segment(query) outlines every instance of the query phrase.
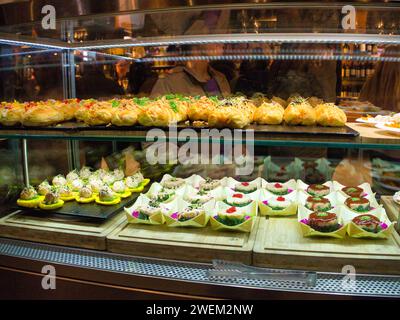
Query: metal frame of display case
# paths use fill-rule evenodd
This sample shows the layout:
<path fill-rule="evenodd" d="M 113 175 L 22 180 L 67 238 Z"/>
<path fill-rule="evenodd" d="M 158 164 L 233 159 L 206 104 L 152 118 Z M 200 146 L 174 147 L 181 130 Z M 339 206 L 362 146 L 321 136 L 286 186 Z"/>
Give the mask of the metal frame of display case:
<path fill-rule="evenodd" d="M 357 275 L 357 286 L 351 289 L 343 287 L 343 274 L 326 273 L 318 272 L 317 286 L 308 288 L 295 283 L 266 280 L 242 279 L 211 279 L 207 277 L 208 264 L 152 259 L 115 254 L 101 251 L 94 251 L 0 238 L 0 275 L 7 271 L 15 274 L 28 273 L 40 275 L 43 264 L 55 265 L 57 272 L 57 276 L 72 281 L 82 281 L 109 286 L 134 289 L 131 297 L 137 297 L 138 292 L 146 292 L 148 297 L 199 298 L 251 298 L 256 299 L 303 298 L 315 298 L 324 299 L 332 297 L 350 299 L 355 297 L 372 298 L 400 298 L 400 276 Z M 90 0 L 75 1 L 80 4 L 81 11 L 76 7 L 68 3 L 70 10 L 59 10 L 62 23 L 61 40 L 47 39 L 34 39 L 29 37 L 0 33 L 0 43 L 14 45 L 30 45 L 34 47 L 62 50 L 63 93 L 65 98 L 72 98 L 76 97 L 74 67 L 74 50 L 92 50 L 117 47 L 142 46 L 157 46 L 169 44 L 238 43 L 242 42 L 286 43 L 361 43 L 400 44 L 400 36 L 356 34 L 285 34 L 279 33 L 265 34 L 244 34 L 222 35 L 179 36 L 168 39 L 157 37 L 142 39 L 92 41 L 88 44 L 72 43 L 68 37 L 71 33 L 71 25 L 68 19 L 80 15 L 79 19 L 87 19 L 88 17 L 145 11 L 163 12 L 172 9 L 177 11 L 200 5 L 199 9 L 207 9 L 219 8 L 228 1 L 186 1 L 180 0 L 160 1 L 124 1 L 125 7 L 121 8 L 118 1 L 107 1 L 105 6 L 89 6 Z M 79 167 L 79 140 L 110 141 L 144 141 L 144 132 L 105 131 L 65 132 L 46 130 L 26 130 L 11 129 L 0 131 L 0 138 L 21 138 L 24 183 L 29 184 L 27 139 L 68 139 L 68 162 L 71 169 Z M 390 143 L 385 145 L 365 143 L 359 138 L 352 141 L 329 141 L 320 137 L 315 139 L 260 136 L 256 144 L 268 146 L 281 146 L 336 147 L 364 149 L 400 149 L 400 143 Z M 44 4 L 56 4 L 58 1 L 21 1 L 0 6 L 3 17 L 0 24 L 11 24 L 32 22 L 42 18 L 33 10 L 29 16 L 10 14 L 16 10 L 22 13 L 27 4 L 37 8 Z M 292 6 L 293 3 L 275 2 L 260 4 L 250 1 L 229 1 L 231 8 L 275 7 Z M 400 7 L 397 1 L 380 1 L 373 4 L 362 1 L 353 1 L 355 6 L 377 8 Z M 313 3 L 296 3 L 297 6 L 324 7 L 320 2 Z M 335 59 L 353 59 L 354 57 L 339 56 Z M 344 4 L 339 1 L 330 5 L 339 7 Z M 305 58 L 304 54 L 296 58 Z M 287 59 L 287 55 L 280 58 Z M 3 18 L 8 14 L 8 19 Z"/>

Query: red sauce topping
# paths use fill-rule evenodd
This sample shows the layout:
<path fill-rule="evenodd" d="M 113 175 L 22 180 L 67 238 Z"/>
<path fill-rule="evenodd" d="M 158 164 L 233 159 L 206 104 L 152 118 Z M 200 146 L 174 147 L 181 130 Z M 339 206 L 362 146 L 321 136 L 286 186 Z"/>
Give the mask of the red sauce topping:
<path fill-rule="evenodd" d="M 236 194 L 232 194 L 234 195 L 231 197 L 236 198 L 243 198 L 243 194 L 238 194 L 240 193 Z"/>
<path fill-rule="evenodd" d="M 274 186 L 276 188 L 282 188 L 282 184 L 278 183 L 275 183 Z"/>
<path fill-rule="evenodd" d="M 238 210 L 234 207 L 230 207 L 226 212 L 229 213 L 233 213 L 237 211 Z"/>
<path fill-rule="evenodd" d="M 281 196 L 279 196 L 279 198 L 278 196 L 276 200 L 279 201 L 285 201 L 285 198 Z"/>
<path fill-rule="evenodd" d="M 248 186 L 250 184 L 247 182 L 242 182 L 241 184 L 244 186 Z"/>

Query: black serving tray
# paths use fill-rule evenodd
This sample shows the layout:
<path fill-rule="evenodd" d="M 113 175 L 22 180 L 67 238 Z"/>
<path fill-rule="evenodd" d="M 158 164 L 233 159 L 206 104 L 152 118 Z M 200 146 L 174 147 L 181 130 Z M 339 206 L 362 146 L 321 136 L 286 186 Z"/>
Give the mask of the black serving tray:
<path fill-rule="evenodd" d="M 243 131 L 250 130 L 254 130 L 255 134 L 291 135 L 330 136 L 355 137 L 359 136 L 359 132 L 347 126 L 339 127 L 306 126 L 273 125 L 262 125 L 252 124 L 242 129 Z M 132 126 L 123 126 L 123 127 L 112 125 L 89 126 L 81 122 L 65 122 L 53 126 L 37 127 L 28 127 L 18 126 L 10 127 L 0 126 L 0 130 L 12 130 L 17 129 L 29 131 L 41 130 L 58 131 L 70 132 L 91 131 L 121 131 L 125 132 L 134 131 L 147 131 L 154 128 L 160 128 L 166 130 L 170 127 L 155 127 L 138 125 Z M 177 125 L 178 132 L 181 129 L 190 128 L 198 131 L 202 129 L 212 129 L 207 126 L 194 126 L 190 123 L 182 122 Z"/>
<path fill-rule="evenodd" d="M 34 216 L 40 215 L 41 216 L 45 215 L 50 218 L 73 219 L 82 220 L 80 219 L 99 220 L 105 220 L 110 218 L 121 211 L 125 207 L 131 206 L 140 194 L 141 193 L 135 193 L 129 197 L 121 200 L 119 204 L 107 206 L 98 204 L 94 202 L 86 204 L 82 204 L 75 201 L 71 201 L 65 202 L 64 206 L 58 209 L 54 210 L 42 210 L 39 208 L 28 208 L 17 206 L 17 209 L 21 211 L 23 214 L 36 215 Z"/>

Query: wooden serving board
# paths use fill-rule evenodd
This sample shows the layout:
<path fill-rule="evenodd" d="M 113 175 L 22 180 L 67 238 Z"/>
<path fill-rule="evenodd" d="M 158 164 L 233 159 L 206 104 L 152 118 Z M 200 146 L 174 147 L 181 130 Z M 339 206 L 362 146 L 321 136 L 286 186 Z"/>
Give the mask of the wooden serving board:
<path fill-rule="evenodd" d="M 253 264 L 257 266 L 277 268 L 300 269 L 340 273 L 344 265 L 351 265 L 355 267 L 357 273 L 400 274 L 400 236 L 394 232 L 390 238 L 386 240 L 376 240 L 356 239 L 348 237 L 341 239 L 303 237 L 300 227 L 297 221 L 292 219 L 276 219 L 272 218 L 267 220 L 261 220 L 259 226 L 257 234 L 253 257 Z"/>
<path fill-rule="evenodd" d="M 46 216 L 24 214 L 20 211 L 18 211 L 0 219 L 0 236 L 5 237 L 61 245 L 101 250 L 106 250 L 106 236 L 117 226 L 121 224 L 125 219 L 125 214 L 121 213 L 106 221 L 90 220 L 66 219 L 56 218 L 52 219 Z"/>
<path fill-rule="evenodd" d="M 126 223 L 122 224 L 107 236 L 107 245 L 108 251 L 139 256 L 177 260 L 185 260 L 199 262 L 211 262 L 212 259 L 221 259 L 242 262 L 247 264 L 251 264 L 252 256 L 252 252 L 259 222 L 259 218 L 257 218 L 250 233 L 222 231 L 213 231 L 210 226 L 202 228 L 169 227 L 165 225 L 158 226 L 152 225 L 132 224 Z"/>
<path fill-rule="evenodd" d="M 385 209 L 388 217 L 390 220 L 391 221 L 398 221 L 399 217 L 400 207 L 400 205 L 395 202 L 392 198 L 392 196 L 382 196 L 381 198 L 381 202 Z"/>
<path fill-rule="evenodd" d="M 400 135 L 379 129 L 374 127 L 368 126 L 366 124 L 356 123 L 347 123 L 346 125 L 356 131 L 360 132 L 360 138 L 362 143 L 386 144 L 400 144 Z"/>

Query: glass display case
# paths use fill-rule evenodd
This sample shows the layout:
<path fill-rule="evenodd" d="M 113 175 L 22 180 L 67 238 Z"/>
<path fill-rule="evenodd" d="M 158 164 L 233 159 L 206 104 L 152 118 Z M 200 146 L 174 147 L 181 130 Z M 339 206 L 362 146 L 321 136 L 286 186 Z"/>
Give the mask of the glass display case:
<path fill-rule="evenodd" d="M 0 297 L 56 297 L 191 298 L 259 298 L 400 297 L 400 241 L 398 221 L 400 204 L 400 78 L 400 4 L 389 1 L 320 2 L 196 1 L 113 1 L 95 5 L 90 1 L 78 1 L 68 5 L 65 1 L 25 1 L 1 5 L 0 22 L 0 151 L 0 279 L 21 283 L 33 289 L 23 292 L 14 289 L 0 293 Z M 40 289 L 37 278 L 46 264 L 54 267 L 60 278 L 57 293 Z M 71 296 L 71 288 L 81 288 L 79 296 Z"/>

